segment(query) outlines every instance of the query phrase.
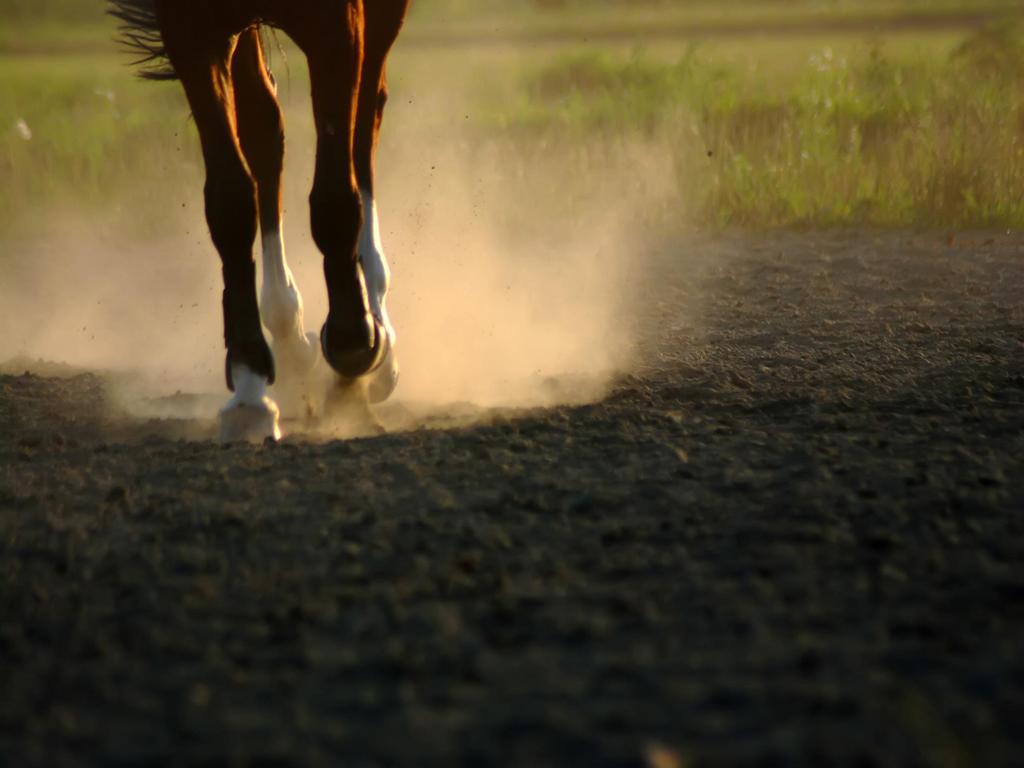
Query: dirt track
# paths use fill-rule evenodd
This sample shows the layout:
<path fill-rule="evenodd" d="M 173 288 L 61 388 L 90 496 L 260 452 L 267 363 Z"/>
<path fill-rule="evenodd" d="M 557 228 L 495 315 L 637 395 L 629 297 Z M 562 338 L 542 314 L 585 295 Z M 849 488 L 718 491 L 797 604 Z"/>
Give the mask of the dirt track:
<path fill-rule="evenodd" d="M 264 756 L 269 764 L 590 766 L 643 764 L 650 744 L 664 744 L 651 765 L 788 764 L 1020 765 L 1024 739 L 1024 238 L 984 234 L 951 244 L 939 236 L 815 234 L 686 243 L 667 250 L 651 281 L 641 365 L 600 404 L 491 416 L 475 427 L 402 433 L 360 441 L 254 447 L 178 442 L 209 425 L 131 420 L 107 404 L 103 379 L 5 376 L 0 383 L 0 765 L 218 763 Z"/>

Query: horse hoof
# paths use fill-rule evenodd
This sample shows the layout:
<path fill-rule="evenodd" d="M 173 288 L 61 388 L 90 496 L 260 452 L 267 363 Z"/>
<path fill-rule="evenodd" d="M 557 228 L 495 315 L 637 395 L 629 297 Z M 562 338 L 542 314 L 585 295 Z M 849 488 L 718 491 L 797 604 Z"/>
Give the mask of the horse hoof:
<path fill-rule="evenodd" d="M 287 341 L 275 341 L 272 347 L 278 375 L 274 390 L 274 398 L 278 402 L 282 414 L 287 418 L 302 418 L 311 408 L 312 373 L 319 358 L 319 345 L 316 333 L 311 332 L 302 336 L 291 338 Z"/>
<path fill-rule="evenodd" d="M 389 398 L 396 388 L 399 380 L 400 372 L 394 345 L 388 336 L 388 344 L 386 353 L 379 367 L 368 376 L 367 395 L 370 403 L 375 404 L 383 402 Z"/>
<path fill-rule="evenodd" d="M 367 383 L 362 379 L 350 380 L 343 379 L 330 389 L 324 403 L 324 415 L 331 424 L 347 437 L 379 436 L 387 431 L 373 413 L 369 401 Z"/>
<path fill-rule="evenodd" d="M 345 379 L 356 379 L 374 370 L 380 365 L 388 346 L 388 334 L 383 325 L 368 313 L 365 317 L 366 324 L 365 331 L 369 346 L 363 341 L 346 344 L 346 339 L 336 337 L 336 331 L 329 332 L 329 321 L 323 325 L 320 335 L 320 344 L 325 360 L 334 371 Z"/>
<path fill-rule="evenodd" d="M 279 341 L 275 338 L 272 345 L 276 368 L 279 374 L 286 377 L 301 378 L 307 375 L 314 367 L 319 356 L 319 341 L 316 333 L 310 332 L 300 336 Z"/>
<path fill-rule="evenodd" d="M 262 443 L 269 437 L 275 441 L 280 440 L 282 435 L 279 424 L 280 414 L 277 406 L 270 398 L 264 397 L 260 403 L 255 405 L 244 404 L 231 407 L 222 411 L 220 415 L 220 440 L 225 443 L 236 442 Z"/>

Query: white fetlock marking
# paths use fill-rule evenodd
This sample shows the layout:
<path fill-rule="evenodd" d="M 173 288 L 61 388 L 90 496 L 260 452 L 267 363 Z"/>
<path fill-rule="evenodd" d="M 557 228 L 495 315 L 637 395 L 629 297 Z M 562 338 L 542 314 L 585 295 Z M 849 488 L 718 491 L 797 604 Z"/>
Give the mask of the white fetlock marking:
<path fill-rule="evenodd" d="M 267 397 L 268 380 L 261 375 L 255 373 L 243 364 L 231 364 L 231 371 L 232 383 L 234 387 L 234 395 L 223 410 L 229 410 L 235 407 L 247 405 L 254 406 L 262 405 Z"/>
<path fill-rule="evenodd" d="M 364 274 L 371 311 L 383 325 L 389 336 L 391 343 L 395 343 L 395 333 L 388 314 L 385 301 L 390 282 L 390 270 L 383 252 L 377 208 L 372 194 L 367 190 L 361 190 L 364 220 L 359 243 L 359 255 Z"/>
<path fill-rule="evenodd" d="M 268 383 L 265 377 L 254 372 L 242 364 L 232 364 L 231 369 L 232 382 L 235 390 L 233 396 L 221 411 L 221 437 L 226 440 L 261 440 L 271 436 L 276 441 L 282 437 L 279 425 L 279 410 L 276 404 L 267 394 Z"/>
<path fill-rule="evenodd" d="M 286 260 L 282 230 L 265 232 L 262 238 L 263 279 L 260 300 L 261 319 L 276 341 L 289 342 L 293 341 L 304 342 L 303 319 L 303 301 Z"/>
<path fill-rule="evenodd" d="M 365 281 L 371 311 L 383 326 L 388 337 L 387 355 L 376 370 L 372 373 L 367 393 L 371 402 L 381 402 L 391 395 L 398 381 L 398 367 L 395 352 L 396 335 L 386 307 L 386 298 L 390 285 L 390 269 L 383 251 L 378 213 L 374 198 L 368 190 L 361 190 L 364 218 L 359 244 L 359 255 Z"/>
<path fill-rule="evenodd" d="M 272 348 L 277 376 L 276 396 L 288 417 L 297 417 L 308 410 L 306 378 L 315 366 L 319 351 L 319 345 L 315 334 L 306 334 L 304 328 L 303 301 L 286 259 L 282 231 L 279 223 L 276 229 L 268 229 L 262 237 L 263 277 L 260 299 L 261 320 L 272 336 Z"/>

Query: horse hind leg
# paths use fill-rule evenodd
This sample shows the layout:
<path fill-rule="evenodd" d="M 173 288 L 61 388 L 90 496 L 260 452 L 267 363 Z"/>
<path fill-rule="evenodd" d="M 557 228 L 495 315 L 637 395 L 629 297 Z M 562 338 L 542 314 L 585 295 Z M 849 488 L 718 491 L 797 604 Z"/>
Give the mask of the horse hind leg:
<path fill-rule="evenodd" d="M 396 335 L 387 310 L 386 299 L 390 284 L 390 270 L 383 250 L 374 186 L 376 153 L 387 95 L 385 67 L 388 54 L 398 35 L 408 8 L 408 0 L 385 0 L 365 5 L 365 50 L 360 82 L 354 139 L 354 165 L 363 208 L 363 220 L 358 249 L 359 261 L 363 268 L 371 311 L 386 330 L 388 345 L 382 362 L 369 378 L 367 391 L 371 402 L 380 402 L 388 398 L 397 386 L 399 371 L 396 349 Z"/>
<path fill-rule="evenodd" d="M 358 257 L 358 243 L 363 224 L 362 201 L 356 178 L 353 156 L 355 122 L 363 48 L 363 3 L 321 5 L 285 29 L 305 52 L 309 63 L 317 141 L 316 166 L 310 205 L 312 237 L 323 255 L 329 310 L 320 338 L 324 358 L 337 375 L 325 405 L 329 419 L 359 431 L 380 431 L 367 403 L 367 379 L 383 362 L 389 345 L 388 330 L 374 313 L 368 293 L 365 273 Z"/>
<path fill-rule="evenodd" d="M 255 263 L 252 256 L 257 224 L 256 187 L 243 158 L 236 134 L 230 70 L 232 43 L 230 38 L 215 44 L 199 46 L 182 30 L 163 30 L 169 58 L 184 87 L 199 133 L 207 174 L 204 192 L 207 219 L 213 242 L 221 257 L 224 280 L 223 308 L 228 387 L 235 393 L 221 413 L 221 435 L 224 440 L 260 440 L 280 437 L 278 407 L 267 394 L 267 387 L 274 382 L 274 361 L 261 326 L 255 287 Z"/>
<path fill-rule="evenodd" d="M 232 62 L 232 76 L 239 143 L 256 185 L 262 245 L 262 287 L 260 293 L 260 309 L 263 324 L 271 334 L 273 352 L 278 375 L 276 392 L 286 415 L 299 416 L 307 405 L 308 380 L 318 357 L 318 341 L 315 333 L 305 334 L 303 301 L 285 256 L 282 215 L 282 179 L 285 148 L 283 116 L 276 95 L 276 88 L 266 65 L 258 28 L 252 27 L 243 32 L 238 41 Z"/>

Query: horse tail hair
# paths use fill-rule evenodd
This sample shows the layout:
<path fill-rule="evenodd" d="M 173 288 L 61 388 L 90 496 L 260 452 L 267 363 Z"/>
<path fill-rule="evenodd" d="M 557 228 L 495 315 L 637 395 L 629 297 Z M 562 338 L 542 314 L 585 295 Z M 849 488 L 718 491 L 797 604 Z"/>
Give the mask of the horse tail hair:
<path fill-rule="evenodd" d="M 120 22 L 118 29 L 120 44 L 136 58 L 131 63 L 140 67 L 139 75 L 144 79 L 165 81 L 177 79 L 177 75 L 169 62 L 159 26 L 156 9 L 157 0 L 109 0 L 108 13 Z"/>

